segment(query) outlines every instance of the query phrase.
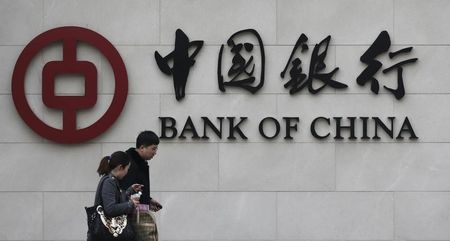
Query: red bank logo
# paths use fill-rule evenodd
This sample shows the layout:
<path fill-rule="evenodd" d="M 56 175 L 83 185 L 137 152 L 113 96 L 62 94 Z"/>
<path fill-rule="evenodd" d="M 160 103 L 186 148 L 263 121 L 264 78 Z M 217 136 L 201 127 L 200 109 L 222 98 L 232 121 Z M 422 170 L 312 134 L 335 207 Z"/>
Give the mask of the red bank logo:
<path fill-rule="evenodd" d="M 24 49 L 17 60 L 12 77 L 12 95 L 15 106 L 19 114 L 29 127 L 45 138 L 62 143 L 80 143 L 91 139 L 99 135 L 108 129 L 120 115 L 126 101 L 128 89 L 128 82 L 126 69 L 122 59 L 116 49 L 106 38 L 91 30 L 79 27 L 59 27 L 45 32 L 34 38 Z M 113 100 L 106 112 L 94 124 L 82 129 L 77 129 L 76 120 L 77 110 L 93 108 L 97 101 L 97 67 L 89 61 L 77 61 L 77 45 L 80 41 L 97 48 L 109 62 L 113 70 L 115 81 L 115 88 Z M 51 61 L 46 63 L 42 71 L 42 101 L 47 108 L 60 109 L 63 113 L 63 128 L 59 129 L 51 127 L 38 118 L 32 110 L 26 98 L 25 89 L 25 74 L 33 58 L 45 47 L 56 42 L 62 42 L 63 48 L 63 61 Z M 55 94 L 55 81 L 57 76 L 64 74 L 76 74 L 84 77 L 84 96 L 59 96 Z"/>

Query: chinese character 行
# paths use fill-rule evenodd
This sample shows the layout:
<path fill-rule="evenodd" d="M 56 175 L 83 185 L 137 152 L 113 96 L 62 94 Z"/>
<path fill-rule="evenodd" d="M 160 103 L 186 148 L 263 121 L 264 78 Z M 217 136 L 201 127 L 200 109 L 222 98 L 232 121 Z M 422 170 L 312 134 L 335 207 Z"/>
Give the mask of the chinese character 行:
<path fill-rule="evenodd" d="M 368 65 L 363 71 L 357 78 L 357 82 L 360 86 L 364 86 L 367 82 L 371 81 L 371 91 L 378 95 L 379 87 L 378 80 L 373 77 L 376 73 L 381 67 L 382 63 L 376 59 L 377 56 L 388 51 L 391 45 L 390 37 L 387 31 L 382 31 L 366 52 L 360 57 L 360 61 Z M 403 70 L 402 66 L 408 64 L 416 62 L 419 58 L 414 58 L 402 61 L 387 68 L 381 72 L 386 73 L 396 69 L 397 71 L 397 88 L 395 89 L 384 86 L 384 88 L 393 93 L 396 99 L 401 99 L 405 94 L 405 90 L 403 80 Z M 408 47 L 394 52 L 389 52 L 389 58 L 392 59 L 398 55 L 404 53 L 408 53 L 412 51 L 412 47 Z"/>

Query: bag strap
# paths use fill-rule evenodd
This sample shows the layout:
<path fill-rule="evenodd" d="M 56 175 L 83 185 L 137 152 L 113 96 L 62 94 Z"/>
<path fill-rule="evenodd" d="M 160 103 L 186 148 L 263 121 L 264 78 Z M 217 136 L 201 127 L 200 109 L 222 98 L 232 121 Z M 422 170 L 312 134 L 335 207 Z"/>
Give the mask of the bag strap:
<path fill-rule="evenodd" d="M 99 199 L 100 203 L 95 204 L 95 206 L 102 205 L 103 207 L 102 191 L 105 180 L 109 177 L 110 174 L 106 174 L 108 175 L 105 175 L 101 181 L 99 189 Z M 118 186 L 118 190 L 120 191 L 120 189 Z M 116 197 L 116 202 L 117 200 L 117 195 Z"/>
<path fill-rule="evenodd" d="M 98 191 L 99 199 L 99 203 L 95 203 L 94 206 L 102 205 L 103 207 L 102 193 L 103 185 L 105 181 L 108 177 L 108 175 L 105 175 L 102 179 L 99 185 L 99 187 L 97 191 Z"/>

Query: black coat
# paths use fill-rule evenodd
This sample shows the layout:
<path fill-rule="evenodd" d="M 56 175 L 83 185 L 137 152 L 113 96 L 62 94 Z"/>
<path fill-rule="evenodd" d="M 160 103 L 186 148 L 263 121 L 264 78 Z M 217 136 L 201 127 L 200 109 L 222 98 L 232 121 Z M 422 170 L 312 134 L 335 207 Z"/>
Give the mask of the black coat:
<path fill-rule="evenodd" d="M 142 194 L 139 200 L 141 204 L 150 204 L 150 181 L 149 166 L 146 160 L 142 159 L 138 153 L 136 152 L 135 148 L 131 148 L 126 151 L 131 157 L 131 164 L 127 175 L 123 179 L 119 181 L 120 187 L 124 190 L 126 190 L 134 184 L 140 184 L 144 185 L 142 190 Z"/>

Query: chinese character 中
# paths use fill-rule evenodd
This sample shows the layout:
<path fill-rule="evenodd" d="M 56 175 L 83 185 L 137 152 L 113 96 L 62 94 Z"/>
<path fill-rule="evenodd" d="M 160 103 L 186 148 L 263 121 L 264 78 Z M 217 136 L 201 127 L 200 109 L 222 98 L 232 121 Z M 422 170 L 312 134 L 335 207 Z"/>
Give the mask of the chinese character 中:
<path fill-rule="evenodd" d="M 190 42 L 188 38 L 182 30 L 178 29 L 176 30 L 175 45 L 175 49 L 170 53 L 167 56 L 163 57 L 155 50 L 155 58 L 159 68 L 162 72 L 168 75 L 172 75 L 174 84 L 175 94 L 176 98 L 178 101 L 184 98 L 185 94 L 185 89 L 190 69 L 195 63 L 195 58 L 198 53 L 202 47 L 204 42 L 199 40 Z M 195 47 L 194 52 L 189 56 L 189 48 Z M 170 68 L 168 63 L 172 58 L 173 64 L 172 68 Z"/>

